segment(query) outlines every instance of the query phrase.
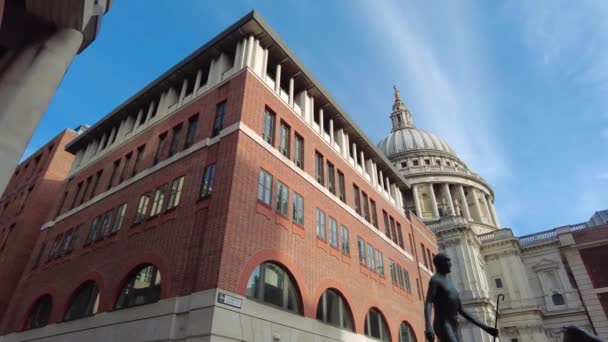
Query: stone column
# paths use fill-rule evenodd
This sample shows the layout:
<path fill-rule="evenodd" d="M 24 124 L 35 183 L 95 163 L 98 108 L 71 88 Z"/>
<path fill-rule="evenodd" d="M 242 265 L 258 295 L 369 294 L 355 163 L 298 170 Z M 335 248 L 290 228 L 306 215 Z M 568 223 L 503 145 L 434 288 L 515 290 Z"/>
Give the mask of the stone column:
<path fill-rule="evenodd" d="M 459 198 L 461 203 L 462 210 L 465 218 L 469 221 L 473 220 L 472 219 L 468 206 L 463 186 L 459 183 L 457 186 Z"/>
<path fill-rule="evenodd" d="M 280 91 L 281 73 L 282 69 L 281 64 L 277 64 L 276 66 L 275 77 L 275 92 L 277 92 L 280 96 Z"/>
<path fill-rule="evenodd" d="M 477 194 L 477 190 L 475 188 L 471 188 L 470 190 L 474 202 L 473 204 L 473 208 L 478 218 L 479 216 L 480 223 L 483 223 L 483 218 L 482 213 Z"/>
<path fill-rule="evenodd" d="M 353 157 L 354 165 L 356 168 L 357 162 L 357 148 L 355 143 L 352 143 Z"/>
<path fill-rule="evenodd" d="M 185 97 L 185 94 L 189 83 L 187 78 L 185 78 L 182 83 L 182 88 L 181 86 L 180 94 L 178 102 L 180 105 L 182 104 Z"/>
<path fill-rule="evenodd" d="M 334 145 L 335 136 L 334 131 L 334 124 L 333 119 L 330 119 L 329 121 L 330 143 L 333 148 Z"/>
<path fill-rule="evenodd" d="M 501 228 L 501 226 L 499 222 L 495 207 L 492 201 L 489 201 L 489 204 L 493 219 L 495 223 L 496 227 Z"/>
<path fill-rule="evenodd" d="M 197 72 L 196 76 L 195 81 L 193 92 L 194 96 L 196 96 L 196 94 L 201 85 L 202 77 L 202 71 L 200 68 Z"/>
<path fill-rule="evenodd" d="M 412 187 L 414 201 L 416 213 L 417 216 L 422 219 L 422 212 L 419 200 L 418 189 L 418 185 L 416 184 L 415 183 Z"/>
<path fill-rule="evenodd" d="M 246 46 L 245 65 L 251 68 L 253 67 L 253 60 L 254 40 L 254 36 L 252 35 L 248 37 L 247 45 Z"/>
<path fill-rule="evenodd" d="M 322 108 L 320 109 L 319 110 L 319 132 L 323 138 L 324 130 L 324 112 Z M 314 112 L 314 107 L 312 109 Z"/>
<path fill-rule="evenodd" d="M 455 215 L 456 213 L 453 202 L 448 183 L 444 183 L 442 186 L 443 188 L 444 195 L 448 204 L 448 208 L 450 212 L 449 214 L 451 215 Z"/>
<path fill-rule="evenodd" d="M 493 220 L 491 212 L 487 201 L 486 194 L 482 192 L 481 197 L 483 204 L 483 209 L 486 213 L 486 216 L 490 222 L 488 223 L 495 225 L 496 225 L 494 221 Z"/>
<path fill-rule="evenodd" d="M 3 191 L 13 172 L 38 123 L 48 106 L 67 70 L 83 41 L 82 33 L 73 29 L 63 29 L 56 30 L 46 41 L 33 43 L 23 48 L 4 69 L 0 78 L 0 125 L 2 132 L 0 139 L 0 192 Z"/>
<path fill-rule="evenodd" d="M 288 100 L 289 105 L 293 107 L 294 101 L 294 78 L 290 78 L 289 83 L 289 102 Z"/>
<path fill-rule="evenodd" d="M 432 209 L 434 219 L 439 217 L 439 213 L 437 203 L 436 197 L 435 195 L 433 183 L 429 183 L 430 193 L 432 204 Z"/>

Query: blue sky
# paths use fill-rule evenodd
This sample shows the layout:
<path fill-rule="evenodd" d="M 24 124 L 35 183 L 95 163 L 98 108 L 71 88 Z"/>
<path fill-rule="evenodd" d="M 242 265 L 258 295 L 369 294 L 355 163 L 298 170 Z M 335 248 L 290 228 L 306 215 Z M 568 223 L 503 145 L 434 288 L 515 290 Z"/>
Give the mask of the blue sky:
<path fill-rule="evenodd" d="M 25 152 L 29 154 L 65 128 L 84 123 L 92 124 L 180 60 L 252 9 L 257 10 L 375 142 L 390 131 L 389 115 L 392 103 L 392 85 L 396 84 L 414 116 L 416 127 L 439 134 L 448 141 L 470 167 L 488 180 L 495 190 L 497 210 L 502 224 L 522 234 L 586 220 L 597 210 L 608 208 L 608 4 L 601 1 L 465 1 L 434 2 L 393 0 L 343 1 L 168 1 L 133 0 L 113 2 L 112 10 L 104 17 L 101 34 L 91 46 L 75 59 Z"/>

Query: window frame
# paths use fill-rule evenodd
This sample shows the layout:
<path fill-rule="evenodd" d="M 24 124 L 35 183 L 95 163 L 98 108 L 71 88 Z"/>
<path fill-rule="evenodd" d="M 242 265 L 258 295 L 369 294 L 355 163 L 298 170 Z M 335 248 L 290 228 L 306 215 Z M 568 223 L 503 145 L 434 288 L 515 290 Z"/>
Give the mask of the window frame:
<path fill-rule="evenodd" d="M 304 155 L 305 151 L 304 138 L 296 132 L 294 134 L 294 160 L 293 160 L 297 167 L 298 167 L 303 170 L 304 170 Z"/>
<path fill-rule="evenodd" d="M 303 196 L 298 193 L 294 191 L 293 192 L 293 210 L 292 219 L 294 223 L 303 226 L 304 224 L 304 200 Z M 299 207 L 299 203 L 301 203 L 301 208 Z"/>
<path fill-rule="evenodd" d="M 323 241 L 327 241 L 327 216 L 325 212 L 319 208 L 316 208 L 315 215 L 316 220 L 315 218 L 316 233 L 317 239 L 319 239 Z"/>
<path fill-rule="evenodd" d="M 257 201 L 271 208 L 272 204 L 272 197 L 273 177 L 270 173 L 263 169 L 260 169 L 258 176 L 258 190 Z"/>
<path fill-rule="evenodd" d="M 277 188 L 276 205 L 276 209 L 277 213 L 286 217 L 289 217 L 289 187 L 283 183 L 277 180 Z"/>
<path fill-rule="evenodd" d="M 199 195 L 200 198 L 205 198 L 211 196 L 215 187 L 216 162 L 209 164 L 204 168 Z"/>
<path fill-rule="evenodd" d="M 276 118 L 276 114 L 271 110 L 267 106 L 264 111 L 263 120 L 262 139 L 267 143 L 274 147 L 275 139 L 274 135 L 275 135 Z"/>
<path fill-rule="evenodd" d="M 218 136 L 223 128 L 227 102 L 226 100 L 223 100 L 216 105 L 216 110 L 213 123 L 211 135 L 211 138 Z"/>
<path fill-rule="evenodd" d="M 346 255 L 350 257 L 350 244 L 349 231 L 347 227 L 343 225 L 340 225 L 340 240 L 341 252 Z"/>
<path fill-rule="evenodd" d="M 287 158 L 290 159 L 290 138 L 291 130 L 290 126 L 284 121 L 282 120 L 280 121 L 279 136 L 279 146 L 278 148 L 280 153 Z"/>

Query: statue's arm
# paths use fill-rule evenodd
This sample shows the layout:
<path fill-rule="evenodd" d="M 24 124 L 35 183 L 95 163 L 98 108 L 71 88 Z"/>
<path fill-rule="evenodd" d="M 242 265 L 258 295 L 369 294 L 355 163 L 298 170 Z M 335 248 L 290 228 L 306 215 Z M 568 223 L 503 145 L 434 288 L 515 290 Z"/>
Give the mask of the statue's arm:
<path fill-rule="evenodd" d="M 493 327 L 491 327 L 487 325 L 471 314 L 463 307 L 462 303 L 460 303 L 459 308 L 459 313 L 466 319 L 470 322 L 479 327 L 493 336 L 497 336 L 498 335 L 498 331 Z"/>
<path fill-rule="evenodd" d="M 433 334 L 432 322 L 431 317 L 432 305 L 435 299 L 437 292 L 437 283 L 434 277 L 432 277 L 429 283 L 428 289 L 427 293 L 424 307 L 425 323 L 425 332 Z"/>

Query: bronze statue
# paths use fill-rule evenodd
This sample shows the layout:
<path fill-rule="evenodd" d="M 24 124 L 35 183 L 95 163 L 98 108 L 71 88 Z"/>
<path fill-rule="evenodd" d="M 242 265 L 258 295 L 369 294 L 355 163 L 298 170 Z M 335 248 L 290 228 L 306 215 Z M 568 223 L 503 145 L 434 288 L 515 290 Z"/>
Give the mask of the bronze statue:
<path fill-rule="evenodd" d="M 457 318 L 458 313 L 469 321 L 482 329 L 494 337 L 498 336 L 498 330 L 485 324 L 465 310 L 461 303 L 459 295 L 452 283 L 447 277 L 451 269 L 451 260 L 445 253 L 439 253 L 432 259 L 437 271 L 430 280 L 425 305 L 425 321 L 426 325 L 425 334 L 427 341 L 434 342 L 436 336 L 439 342 L 460 342 Z M 431 326 L 431 314 L 432 304 L 435 311 L 433 324 Z"/>

